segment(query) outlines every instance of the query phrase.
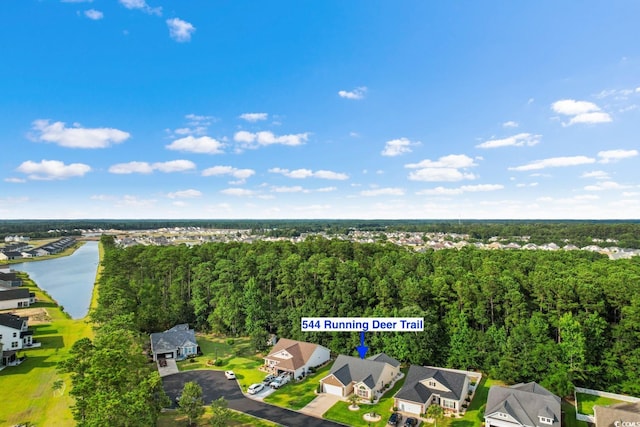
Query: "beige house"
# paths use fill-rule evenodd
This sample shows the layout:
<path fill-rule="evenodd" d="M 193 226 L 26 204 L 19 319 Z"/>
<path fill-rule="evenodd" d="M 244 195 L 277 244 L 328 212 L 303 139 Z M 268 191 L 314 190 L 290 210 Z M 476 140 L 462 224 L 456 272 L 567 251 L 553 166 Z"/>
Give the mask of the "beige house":
<path fill-rule="evenodd" d="M 294 378 L 298 378 L 305 375 L 309 372 L 310 368 L 314 368 L 323 364 L 330 360 L 330 349 L 317 344 L 280 338 L 270 352 L 264 359 L 264 365 L 270 373 L 277 375 L 284 373 L 288 373 Z"/>
<path fill-rule="evenodd" d="M 349 356 L 339 355 L 327 376 L 320 380 L 322 387 L 322 392 L 342 397 L 346 397 L 355 392 L 362 399 L 372 399 L 383 392 L 385 386 L 393 382 L 400 374 L 400 361 L 381 353 L 366 359 Z"/>
<path fill-rule="evenodd" d="M 594 405 L 595 423 L 596 427 L 640 427 L 640 401 L 633 403 L 622 403 L 606 406 Z"/>

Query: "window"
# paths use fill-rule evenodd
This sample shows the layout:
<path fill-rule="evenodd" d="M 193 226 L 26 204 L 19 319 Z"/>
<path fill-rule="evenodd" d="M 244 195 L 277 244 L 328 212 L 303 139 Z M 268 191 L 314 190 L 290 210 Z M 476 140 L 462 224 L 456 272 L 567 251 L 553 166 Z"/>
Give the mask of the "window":
<path fill-rule="evenodd" d="M 368 394 L 368 390 L 363 386 L 359 386 L 357 390 L 357 395 L 360 397 L 367 398 L 369 393 Z"/>
<path fill-rule="evenodd" d="M 456 402 L 451 400 L 443 399 L 442 400 L 442 406 L 445 408 L 451 409 L 455 409 L 456 407 Z"/>
<path fill-rule="evenodd" d="M 16 336 L 17 338 L 17 334 L 15 331 L 13 334 L 14 339 Z"/>
<path fill-rule="evenodd" d="M 540 415 L 539 419 L 541 423 L 551 425 L 553 424 L 553 419 L 546 417 L 541 417 Z"/>
<path fill-rule="evenodd" d="M 436 385 L 435 381 L 429 381 L 428 384 L 429 387 L 436 387 Z"/>
<path fill-rule="evenodd" d="M 2 340 L 2 336 L 3 337 L 1 333 L 0 335 L 0 340 Z"/>
<path fill-rule="evenodd" d="M 18 342 L 14 341 L 11 346 L 13 348 L 17 348 L 18 346 Z"/>

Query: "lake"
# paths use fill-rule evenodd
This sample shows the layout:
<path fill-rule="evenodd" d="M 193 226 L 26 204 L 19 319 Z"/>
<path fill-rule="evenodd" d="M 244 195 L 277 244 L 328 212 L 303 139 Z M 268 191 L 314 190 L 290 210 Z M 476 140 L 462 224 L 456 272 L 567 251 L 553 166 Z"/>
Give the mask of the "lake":
<path fill-rule="evenodd" d="M 89 308 L 99 260 L 98 242 L 88 241 L 73 253 L 72 255 L 53 259 L 12 264 L 11 268 L 28 273 L 30 277 L 40 288 L 44 290 L 63 307 L 65 312 L 75 319 L 84 317 L 87 313 Z"/>

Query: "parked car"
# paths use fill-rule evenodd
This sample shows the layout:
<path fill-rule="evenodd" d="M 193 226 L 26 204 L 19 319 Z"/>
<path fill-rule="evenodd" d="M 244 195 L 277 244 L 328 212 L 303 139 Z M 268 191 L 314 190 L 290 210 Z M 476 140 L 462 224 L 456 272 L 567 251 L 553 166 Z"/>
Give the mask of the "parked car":
<path fill-rule="evenodd" d="M 266 376 L 262 382 L 263 384 L 267 386 L 270 385 L 271 382 L 276 379 L 276 376 L 269 374 L 271 375 Z"/>
<path fill-rule="evenodd" d="M 236 379 L 235 373 L 233 371 L 229 370 L 224 372 L 225 377 L 230 380 Z"/>
<path fill-rule="evenodd" d="M 402 420 L 402 416 L 400 413 L 396 412 L 395 412 L 393 413 L 392 413 L 388 420 L 387 425 L 394 426 L 398 426 L 401 420 Z"/>
<path fill-rule="evenodd" d="M 264 384 L 262 383 L 255 383 L 250 386 L 247 391 L 248 391 L 249 394 L 254 394 L 258 393 L 264 389 Z"/>
<path fill-rule="evenodd" d="M 404 426 L 407 427 L 411 427 L 416 426 L 418 425 L 418 421 L 417 419 L 412 417 L 408 417 L 405 421 Z"/>
<path fill-rule="evenodd" d="M 271 387 L 277 389 L 289 382 L 290 378 L 291 377 L 287 374 L 282 374 L 272 381 L 270 384 Z"/>

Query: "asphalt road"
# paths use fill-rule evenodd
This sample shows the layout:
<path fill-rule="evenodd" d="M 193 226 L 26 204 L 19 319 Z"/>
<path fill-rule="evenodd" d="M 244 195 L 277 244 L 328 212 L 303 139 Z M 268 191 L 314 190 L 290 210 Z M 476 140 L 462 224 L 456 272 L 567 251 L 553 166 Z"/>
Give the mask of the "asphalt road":
<path fill-rule="evenodd" d="M 223 396 L 227 402 L 229 408 L 261 418 L 266 419 L 285 426 L 298 427 L 344 427 L 344 425 L 329 421 L 305 415 L 297 412 L 267 404 L 245 397 L 241 391 L 238 384 L 235 380 L 227 380 L 222 371 L 204 370 L 195 370 L 182 372 L 162 377 L 164 390 L 173 402 L 183 388 L 186 382 L 194 381 L 202 387 L 204 400 L 206 405 Z"/>

